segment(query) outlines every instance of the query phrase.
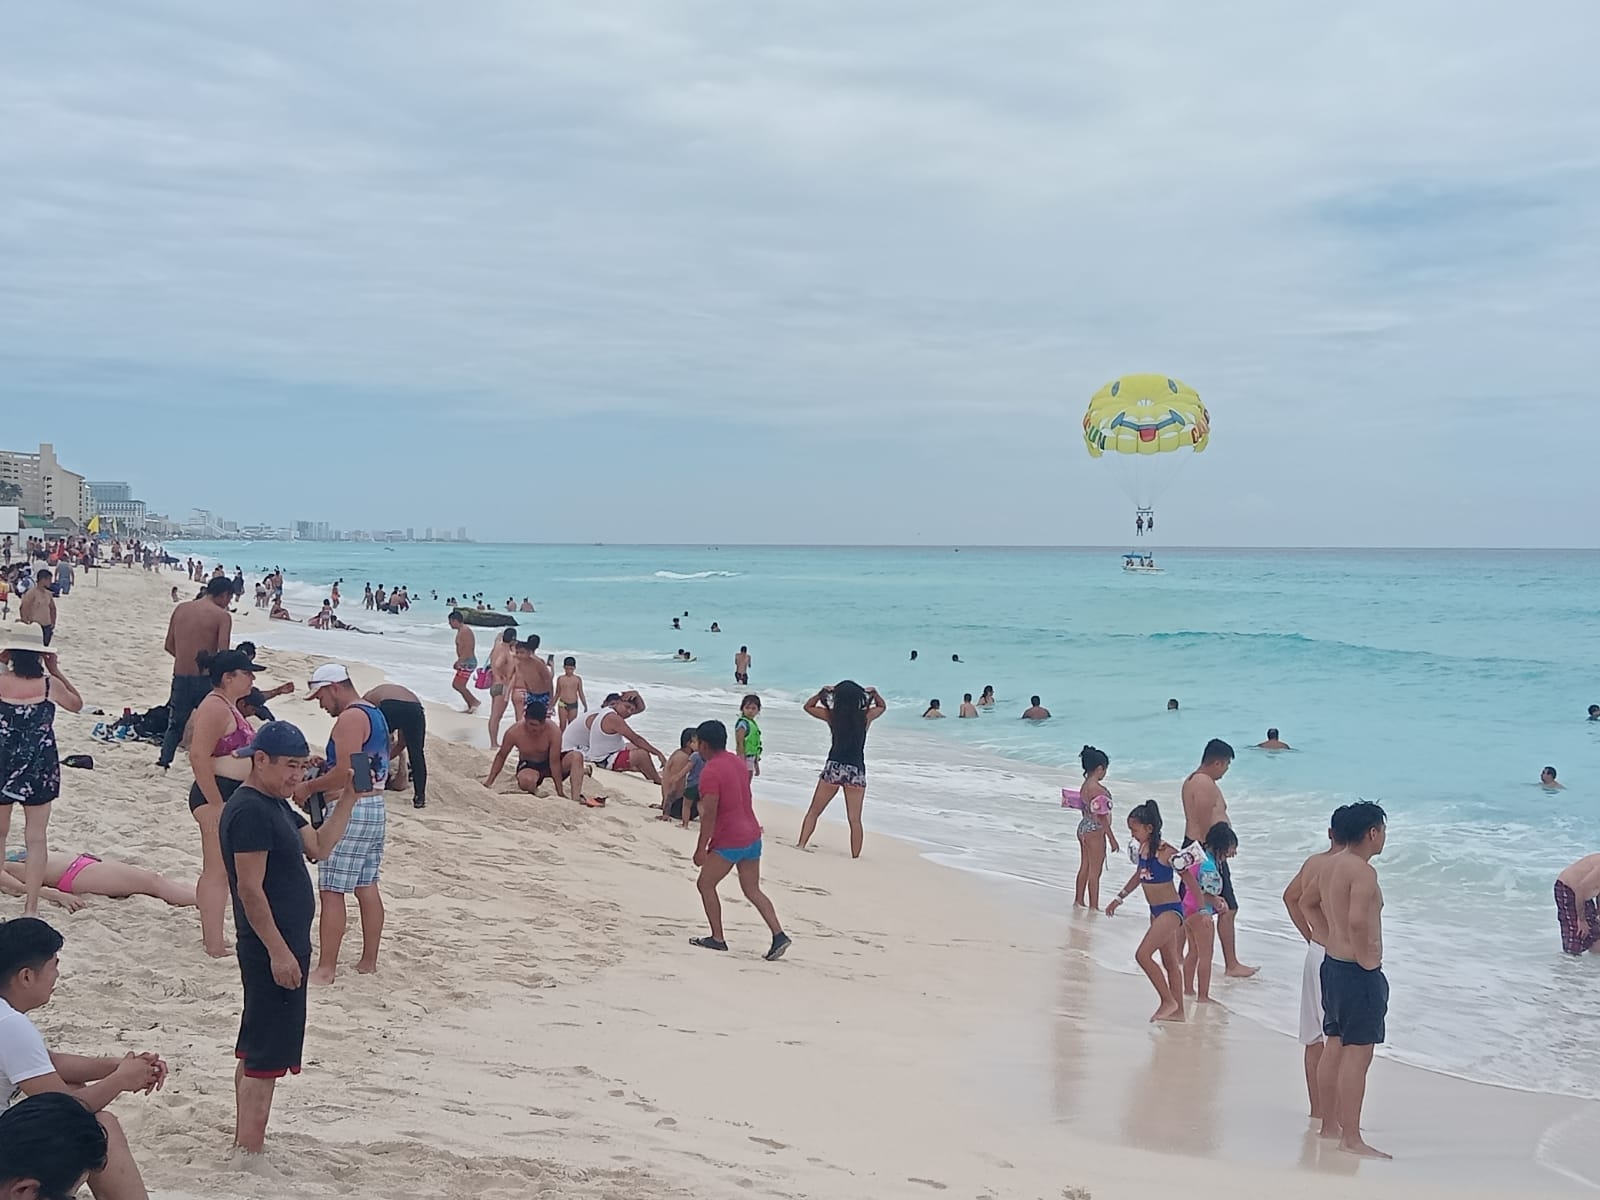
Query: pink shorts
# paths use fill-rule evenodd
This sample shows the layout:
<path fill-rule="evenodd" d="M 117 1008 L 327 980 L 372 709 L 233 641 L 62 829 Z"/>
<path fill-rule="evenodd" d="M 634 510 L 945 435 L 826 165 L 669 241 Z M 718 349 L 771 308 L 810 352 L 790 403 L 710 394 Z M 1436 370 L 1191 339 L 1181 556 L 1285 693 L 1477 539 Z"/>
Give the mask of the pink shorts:
<path fill-rule="evenodd" d="M 73 883 L 79 874 L 89 866 L 99 863 L 101 860 L 94 856 L 80 853 L 63 873 L 57 885 L 57 890 L 63 893 L 71 894 L 73 890 Z"/>

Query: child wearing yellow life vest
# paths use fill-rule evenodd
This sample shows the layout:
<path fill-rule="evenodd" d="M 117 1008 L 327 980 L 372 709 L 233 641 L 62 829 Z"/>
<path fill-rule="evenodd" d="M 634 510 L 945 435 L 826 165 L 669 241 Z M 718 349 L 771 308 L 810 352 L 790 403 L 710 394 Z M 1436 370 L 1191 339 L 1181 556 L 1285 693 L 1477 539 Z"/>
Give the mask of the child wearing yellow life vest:
<path fill-rule="evenodd" d="M 761 732 L 756 719 L 762 709 L 760 698 L 754 694 L 747 694 L 741 702 L 741 715 L 735 724 L 735 752 L 743 757 L 748 772 L 753 776 L 760 776 L 759 762 L 762 752 Z"/>

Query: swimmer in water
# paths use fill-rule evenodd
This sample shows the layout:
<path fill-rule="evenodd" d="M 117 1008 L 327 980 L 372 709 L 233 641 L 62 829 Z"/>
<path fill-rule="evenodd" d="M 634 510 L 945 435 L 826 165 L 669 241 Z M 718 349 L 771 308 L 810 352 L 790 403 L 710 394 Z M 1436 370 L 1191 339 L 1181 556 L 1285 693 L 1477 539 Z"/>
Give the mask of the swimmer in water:
<path fill-rule="evenodd" d="M 1278 729 L 1274 727 L 1267 729 L 1266 740 L 1258 744 L 1258 748 L 1271 751 L 1292 750 L 1291 746 L 1280 739 Z"/>
<path fill-rule="evenodd" d="M 941 710 L 940 701 L 936 698 L 930 700 L 928 707 L 922 715 L 924 719 L 940 719 L 944 718 L 946 714 Z"/>
<path fill-rule="evenodd" d="M 979 714 L 976 706 L 973 702 L 973 697 L 971 693 L 965 693 L 958 714 L 958 718 L 977 718 Z"/>
<path fill-rule="evenodd" d="M 983 689 L 977 702 L 978 707 L 992 707 L 996 704 L 996 699 L 993 685 L 986 685 Z"/>
<path fill-rule="evenodd" d="M 1178 699 L 1172 698 L 1167 701 L 1167 711 L 1178 711 L 1180 707 Z"/>
<path fill-rule="evenodd" d="M 918 651 L 913 649 L 910 653 L 910 661 L 917 661 L 918 657 Z"/>
<path fill-rule="evenodd" d="M 1540 782 L 1541 787 L 1548 791 L 1565 790 L 1565 785 L 1558 782 L 1556 769 L 1552 766 L 1547 766 L 1541 771 Z"/>
<path fill-rule="evenodd" d="M 1040 696 L 1034 694 L 1030 699 L 1030 705 L 1021 716 L 1023 720 L 1037 721 L 1050 719 L 1052 715 L 1048 709 L 1042 706 Z"/>
<path fill-rule="evenodd" d="M 1594 722 L 1600 722 L 1600 704 L 1592 704 L 1588 707 L 1587 714 L 1587 720 Z"/>

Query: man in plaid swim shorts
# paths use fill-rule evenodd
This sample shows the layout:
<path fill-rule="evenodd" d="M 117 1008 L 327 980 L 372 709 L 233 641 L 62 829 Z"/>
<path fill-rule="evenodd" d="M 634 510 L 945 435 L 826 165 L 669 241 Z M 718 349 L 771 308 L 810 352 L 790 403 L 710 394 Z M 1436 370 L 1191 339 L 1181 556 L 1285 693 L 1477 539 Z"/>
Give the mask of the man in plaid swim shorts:
<path fill-rule="evenodd" d="M 363 952 L 355 967 L 359 973 L 375 973 L 385 914 L 378 886 L 385 844 L 386 810 L 383 796 L 388 772 L 389 730 L 381 711 L 359 695 L 345 667 L 331 662 L 316 669 L 308 685 L 308 692 L 335 721 L 328 745 L 323 773 L 296 788 L 296 799 L 304 803 L 316 792 L 338 807 L 353 805 L 345 833 L 319 866 L 320 918 L 320 958 L 310 977 L 312 984 L 329 984 L 335 977 L 339 952 L 348 923 L 346 896 L 354 892 L 360 913 Z"/>

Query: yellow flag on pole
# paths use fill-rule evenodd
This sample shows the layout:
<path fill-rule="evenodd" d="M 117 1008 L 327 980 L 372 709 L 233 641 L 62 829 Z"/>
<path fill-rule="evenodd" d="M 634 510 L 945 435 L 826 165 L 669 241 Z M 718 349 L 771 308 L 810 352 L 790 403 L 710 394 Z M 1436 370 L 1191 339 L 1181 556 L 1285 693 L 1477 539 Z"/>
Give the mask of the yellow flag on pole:
<path fill-rule="evenodd" d="M 87 527 L 89 533 L 94 534 L 98 534 L 100 529 L 100 517 L 97 515 L 92 517 Z"/>

